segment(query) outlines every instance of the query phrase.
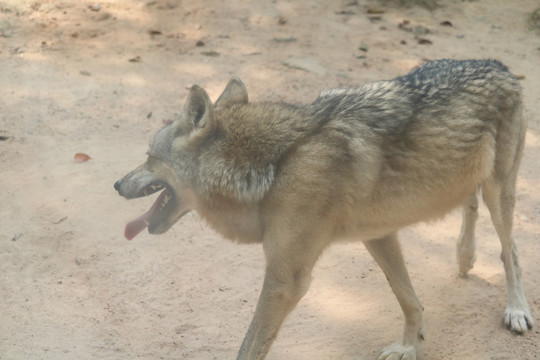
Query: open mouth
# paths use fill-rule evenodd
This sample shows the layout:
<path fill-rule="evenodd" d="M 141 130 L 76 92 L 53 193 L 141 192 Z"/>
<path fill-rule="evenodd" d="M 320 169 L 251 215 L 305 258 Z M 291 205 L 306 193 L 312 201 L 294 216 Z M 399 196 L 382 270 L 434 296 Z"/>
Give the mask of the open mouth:
<path fill-rule="evenodd" d="M 177 205 L 177 201 L 171 188 L 165 182 L 160 182 L 158 183 L 153 183 L 144 188 L 138 197 L 148 196 L 161 190 L 162 191 L 150 209 L 146 212 L 126 225 L 125 232 L 125 236 L 128 240 L 132 239 L 145 229 L 148 228 L 150 233 L 154 233 L 161 224 L 164 221 L 168 219 L 170 214 L 174 211 Z"/>

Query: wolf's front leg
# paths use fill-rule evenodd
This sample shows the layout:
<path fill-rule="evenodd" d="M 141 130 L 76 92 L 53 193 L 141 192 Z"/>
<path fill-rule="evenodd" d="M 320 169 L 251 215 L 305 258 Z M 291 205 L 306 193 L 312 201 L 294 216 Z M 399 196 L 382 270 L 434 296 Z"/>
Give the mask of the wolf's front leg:
<path fill-rule="evenodd" d="M 279 279 L 268 269 L 255 314 L 242 345 L 238 355 L 237 360 L 263 360 L 277 335 L 279 329 L 282 323 L 288 314 L 294 307 L 307 290 L 309 286 L 309 278 L 293 279 L 294 275 L 290 274 L 291 281 L 283 281 Z"/>
<path fill-rule="evenodd" d="M 260 360 L 264 359 L 278 333 L 279 329 L 287 315 L 292 311 L 300 299 L 304 296 L 308 289 L 311 281 L 311 273 L 315 263 L 323 249 L 322 242 L 308 241 L 304 239 L 276 242 L 272 241 L 263 243 L 267 260 L 267 267 L 263 287 L 253 319 L 237 356 L 237 360 Z M 304 244 L 300 247 L 298 246 L 300 242 Z"/>
<path fill-rule="evenodd" d="M 405 316 L 405 326 L 403 338 L 402 340 L 384 349 L 380 355 L 378 360 L 416 360 L 416 356 L 423 338 L 423 330 L 422 315 L 423 309 L 413 289 L 403 258 L 396 234 L 394 233 L 383 238 L 365 242 L 366 247 L 384 272 L 392 289 L 396 296 Z"/>

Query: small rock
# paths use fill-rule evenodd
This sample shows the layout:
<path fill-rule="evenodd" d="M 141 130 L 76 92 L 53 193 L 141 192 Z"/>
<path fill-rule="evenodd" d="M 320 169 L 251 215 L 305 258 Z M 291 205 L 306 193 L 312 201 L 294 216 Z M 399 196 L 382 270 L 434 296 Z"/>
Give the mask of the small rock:
<path fill-rule="evenodd" d="M 361 43 L 358 48 L 360 50 L 364 52 L 367 52 L 369 50 L 369 46 L 367 44 L 363 43 Z"/>
<path fill-rule="evenodd" d="M 40 11 L 38 12 L 47 13 L 48 13 L 57 9 L 57 5 L 52 2 L 48 3 L 44 3 L 37 5 L 37 9 L 35 9 Z"/>
<path fill-rule="evenodd" d="M 430 40 L 425 38 L 417 38 L 417 40 L 418 44 L 425 45 L 430 45 L 434 43 Z"/>
<path fill-rule="evenodd" d="M 22 54 L 26 51 L 23 48 L 19 47 L 9 47 L 9 49 L 8 50 L 11 55 L 17 55 Z"/>
<path fill-rule="evenodd" d="M 312 57 L 308 56 L 293 56 L 283 61 L 283 65 L 290 68 L 302 70 L 318 74 L 319 75 L 327 75 L 327 70 L 319 64 L 318 60 Z"/>
<path fill-rule="evenodd" d="M 425 35 L 431 33 L 431 32 L 427 27 L 421 26 L 414 26 L 416 27 L 411 26 L 410 21 L 408 20 L 403 20 L 402 22 L 398 24 L 398 28 L 405 31 L 410 32 L 412 32 L 416 35 Z"/>
<path fill-rule="evenodd" d="M 529 27 L 533 30 L 540 34 L 540 6 L 533 11 L 533 12 L 529 14 L 528 21 Z"/>
<path fill-rule="evenodd" d="M 382 20 L 382 16 L 368 16 L 368 18 L 370 21 L 370 22 L 374 23 L 378 22 Z"/>
<path fill-rule="evenodd" d="M 285 37 L 281 38 L 276 37 L 275 39 L 274 37 L 274 41 L 278 43 L 286 43 L 295 42 L 298 40 L 294 37 Z"/>
<path fill-rule="evenodd" d="M 95 11 L 96 12 L 100 11 L 101 7 L 101 5 L 97 4 L 92 4 L 94 5 L 89 5 L 88 7 L 91 11 Z"/>
<path fill-rule="evenodd" d="M 421 26 L 416 26 L 413 30 L 413 32 L 417 35 L 425 35 L 430 33 L 431 32 L 428 28 Z"/>
<path fill-rule="evenodd" d="M 404 20 L 398 24 L 398 28 L 403 30 L 406 31 L 412 31 L 412 28 L 410 26 L 410 21 L 408 20 Z"/>
<path fill-rule="evenodd" d="M 336 11 L 335 14 L 338 15 L 355 15 L 355 12 L 350 10 L 342 10 L 340 11 Z"/>
<path fill-rule="evenodd" d="M 0 36 L 3 37 L 8 38 L 12 36 L 13 32 L 13 28 L 9 22 L 5 20 L 0 20 Z"/>
<path fill-rule="evenodd" d="M 100 13 L 95 15 L 93 18 L 94 21 L 104 21 L 109 19 L 113 16 L 110 13 L 106 12 L 102 12 Z"/>

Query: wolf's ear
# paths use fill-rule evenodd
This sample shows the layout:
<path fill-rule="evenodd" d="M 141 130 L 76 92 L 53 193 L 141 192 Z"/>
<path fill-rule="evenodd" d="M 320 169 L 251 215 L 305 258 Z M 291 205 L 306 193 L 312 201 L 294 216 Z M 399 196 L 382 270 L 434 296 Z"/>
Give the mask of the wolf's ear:
<path fill-rule="evenodd" d="M 222 94 L 219 97 L 215 103 L 215 108 L 225 108 L 235 104 L 248 104 L 248 94 L 246 89 L 244 85 L 240 79 L 236 77 L 231 78 Z"/>
<path fill-rule="evenodd" d="M 195 129 L 198 128 L 204 128 L 212 118 L 213 112 L 213 107 L 210 99 L 206 91 L 197 85 L 193 85 L 190 90 L 184 109 L 185 118 L 191 128 Z"/>

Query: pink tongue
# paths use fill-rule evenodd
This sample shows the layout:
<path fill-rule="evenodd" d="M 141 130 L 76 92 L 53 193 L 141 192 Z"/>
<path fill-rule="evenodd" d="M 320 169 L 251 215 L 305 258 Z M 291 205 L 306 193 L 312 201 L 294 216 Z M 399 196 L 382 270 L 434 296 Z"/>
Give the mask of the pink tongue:
<path fill-rule="evenodd" d="M 142 215 L 128 223 L 125 228 L 125 234 L 126 239 L 131 240 L 141 232 L 148 227 L 149 221 L 161 204 L 163 199 L 168 192 L 166 188 L 159 196 L 155 202 L 149 210 Z"/>

